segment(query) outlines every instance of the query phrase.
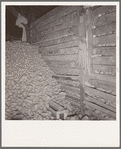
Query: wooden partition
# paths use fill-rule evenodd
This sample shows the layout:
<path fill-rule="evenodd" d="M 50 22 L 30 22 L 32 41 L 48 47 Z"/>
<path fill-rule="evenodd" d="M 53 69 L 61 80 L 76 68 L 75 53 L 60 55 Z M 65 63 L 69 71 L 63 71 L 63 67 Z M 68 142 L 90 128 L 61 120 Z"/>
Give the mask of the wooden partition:
<path fill-rule="evenodd" d="M 112 6 L 99 6 L 101 7 L 90 8 L 86 10 L 86 34 L 87 46 L 86 55 L 87 55 L 85 60 L 86 64 L 85 69 L 86 73 L 85 78 L 85 90 L 86 94 L 84 104 L 85 102 L 86 107 L 89 111 L 90 112 L 94 114 L 101 119 L 115 119 L 116 117 L 116 7 Z"/>
<path fill-rule="evenodd" d="M 62 90 L 66 92 L 67 97 L 71 102 L 75 102 L 81 109 L 83 108 L 79 106 L 83 104 L 85 105 L 85 113 L 89 115 L 91 114 L 96 116 L 99 119 L 116 119 L 116 7 L 112 6 L 98 6 L 89 8 L 80 6 L 60 6 L 52 10 L 31 24 L 30 35 L 30 42 L 39 45 L 39 51 L 51 70 L 55 72 L 55 76 L 54 76 L 61 85 Z"/>

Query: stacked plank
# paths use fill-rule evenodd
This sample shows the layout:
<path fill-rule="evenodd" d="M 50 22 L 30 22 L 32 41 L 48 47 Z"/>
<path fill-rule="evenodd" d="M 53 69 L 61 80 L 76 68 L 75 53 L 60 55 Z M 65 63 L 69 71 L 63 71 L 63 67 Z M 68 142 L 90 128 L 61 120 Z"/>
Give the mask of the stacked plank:
<path fill-rule="evenodd" d="M 47 110 L 48 104 L 50 100 L 56 101 L 66 107 L 67 103 L 69 106 L 69 103 L 65 100 L 65 93 L 61 91 L 60 86 L 60 84 L 51 76 L 55 74 L 53 73 L 42 59 L 40 53 L 38 56 L 38 47 L 36 46 L 32 46 L 27 43 L 18 42 L 13 41 L 15 42 L 7 42 L 6 45 L 6 79 L 5 84 L 6 82 L 5 91 L 5 112 L 6 119 L 33 119 L 37 120 L 48 119 L 53 119 L 52 115 L 51 117 L 51 112 Z"/>
<path fill-rule="evenodd" d="M 89 11 L 88 18 L 89 23 L 89 27 L 87 28 L 89 39 L 88 43 L 89 42 L 88 48 L 89 46 L 88 54 L 89 56 L 87 61 L 88 61 L 89 65 L 87 64 L 90 74 L 89 79 L 86 79 L 85 83 L 85 87 L 86 97 L 84 102 L 85 104 L 86 110 L 87 112 L 96 116 L 100 119 L 109 120 L 115 120 L 116 118 L 116 7 L 114 6 L 101 6 L 99 7 L 95 7 L 95 9 Z"/>

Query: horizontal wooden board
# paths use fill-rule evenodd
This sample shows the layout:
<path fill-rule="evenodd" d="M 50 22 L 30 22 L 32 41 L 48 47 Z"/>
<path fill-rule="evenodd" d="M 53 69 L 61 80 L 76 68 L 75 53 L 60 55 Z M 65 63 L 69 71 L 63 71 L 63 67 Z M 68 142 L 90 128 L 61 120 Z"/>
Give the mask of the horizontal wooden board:
<path fill-rule="evenodd" d="M 66 6 L 60 6 L 58 7 L 57 7 L 53 9 L 47 13 L 36 20 L 35 21 L 31 23 L 31 28 L 38 24 L 40 22 L 41 22 L 46 19 L 54 15 L 55 14 L 60 12 L 67 8 Z"/>
<path fill-rule="evenodd" d="M 94 26 L 98 26 L 111 23 L 112 22 L 116 22 L 116 12 L 115 11 L 110 13 L 109 13 L 100 17 L 98 17 L 94 19 Z"/>
<path fill-rule="evenodd" d="M 78 37 L 78 35 L 70 35 L 72 36 L 68 36 L 57 39 L 52 40 L 48 40 L 42 41 L 38 38 L 36 42 L 38 43 L 36 44 L 38 44 L 42 47 L 53 46 L 51 45 L 56 45 L 69 42 L 72 41 L 77 41 Z"/>
<path fill-rule="evenodd" d="M 93 39 L 93 45 L 98 46 L 103 45 L 107 46 L 106 45 L 108 46 L 109 45 L 116 45 L 116 34 L 111 34 L 109 35 L 101 36 L 94 38 Z"/>
<path fill-rule="evenodd" d="M 77 81 L 70 79 L 72 80 L 68 79 L 68 81 L 66 77 L 65 79 L 63 78 L 64 79 L 60 78 L 56 78 L 56 79 L 59 83 L 64 84 L 70 86 L 77 87 L 75 88 L 80 88 L 80 84 L 79 80 Z"/>
<path fill-rule="evenodd" d="M 45 26 L 37 28 L 33 28 L 31 31 L 31 32 L 33 35 L 37 33 L 38 31 L 40 35 L 49 34 L 47 33 L 53 32 L 67 28 L 69 28 L 77 25 L 77 17 L 72 20 L 66 21 L 60 24 L 58 21 L 58 25 L 56 22 L 56 24 L 53 22 L 45 25 Z"/>
<path fill-rule="evenodd" d="M 68 91 L 68 90 L 73 94 L 75 92 L 79 94 L 76 96 L 80 97 L 80 88 L 74 87 L 63 83 L 59 83 L 61 84 L 61 88 L 63 91 L 63 89 Z"/>
<path fill-rule="evenodd" d="M 101 97 L 107 101 L 115 102 L 116 100 L 116 96 L 109 94 L 106 93 L 96 89 L 92 88 L 86 86 L 85 88 L 85 92 L 90 95 L 96 95 L 97 97 Z"/>
<path fill-rule="evenodd" d="M 110 115 L 114 117 L 116 117 L 116 113 L 106 109 L 97 105 L 86 100 L 85 99 L 83 103 L 90 106 L 95 108 L 96 109 L 100 111 Z"/>
<path fill-rule="evenodd" d="M 48 46 L 49 47 L 41 47 L 41 45 L 39 42 L 38 44 L 40 51 L 51 51 L 55 50 L 55 51 L 59 49 L 71 48 L 79 46 L 78 45 L 78 41 L 76 40 L 72 41 L 66 43 L 66 42 L 61 44 Z"/>
<path fill-rule="evenodd" d="M 115 83 L 116 83 L 116 76 L 107 75 L 103 74 L 98 74 L 94 73 L 94 71 L 92 69 L 90 76 L 91 79 L 95 79 L 99 80 L 104 81 Z"/>
<path fill-rule="evenodd" d="M 116 22 L 112 22 L 114 23 L 103 25 L 93 29 L 93 35 L 98 36 L 102 35 L 109 34 L 116 31 Z"/>
<path fill-rule="evenodd" d="M 98 17 L 98 15 L 107 13 L 108 12 L 114 11 L 116 8 L 116 6 L 102 6 L 100 7 L 99 7 L 92 12 L 93 17 Z"/>
<path fill-rule="evenodd" d="M 71 76 L 61 75 L 55 75 L 51 76 L 57 79 L 61 79 L 68 80 L 74 81 L 73 80 L 77 82 L 79 80 L 79 76 L 73 76 L 69 75 Z"/>
<path fill-rule="evenodd" d="M 50 67 L 50 68 L 54 73 L 55 71 L 55 74 L 59 75 L 57 74 L 62 75 L 73 75 L 71 76 L 75 75 L 78 76 L 79 74 L 79 69 L 67 68 L 60 68 Z"/>
<path fill-rule="evenodd" d="M 115 58 L 116 54 L 116 47 L 98 47 L 93 49 L 93 54 L 96 55 L 109 56 L 114 56 Z"/>
<path fill-rule="evenodd" d="M 38 37 L 41 41 L 46 40 L 50 40 L 60 38 L 71 35 L 77 34 L 78 33 L 78 29 L 77 26 L 75 26 L 73 27 L 64 29 L 54 32 L 43 35 L 39 34 L 39 31 L 37 34 L 37 39 Z"/>
<path fill-rule="evenodd" d="M 78 61 L 78 55 L 62 55 L 60 56 L 42 56 L 41 55 L 42 59 L 52 61 Z"/>
<path fill-rule="evenodd" d="M 97 100 L 89 96 L 85 96 L 87 97 L 85 99 L 90 102 L 93 103 L 94 103 L 102 107 L 104 107 L 104 108 L 116 113 L 116 109 L 106 104 L 104 104 L 104 103 Z"/>
<path fill-rule="evenodd" d="M 115 66 L 116 64 L 116 58 L 112 56 L 107 56 L 109 57 L 105 56 L 107 57 L 102 56 L 100 57 L 94 57 L 92 61 L 93 61 L 93 66 L 94 64 L 107 65 L 111 65 Z"/>
<path fill-rule="evenodd" d="M 40 21 L 36 26 L 36 28 L 44 26 L 49 23 L 52 22 L 54 22 L 55 21 L 55 26 L 56 25 L 56 21 L 55 20 L 59 21 L 57 22 L 63 23 L 61 22 L 66 20 L 75 18 L 76 15 L 77 17 L 77 12 L 76 12 L 78 8 L 78 6 L 72 6 L 74 7 L 69 7 L 60 12 L 55 14 L 56 15 L 51 16 L 45 20 L 41 21 L 43 22 Z"/>
<path fill-rule="evenodd" d="M 102 65 L 93 65 L 93 69 L 95 73 L 98 73 L 110 75 L 116 75 L 116 66 L 112 66 Z"/>
<path fill-rule="evenodd" d="M 88 86 L 89 84 L 93 86 L 99 90 L 103 90 L 107 92 L 112 93 L 116 92 L 116 83 L 111 83 L 106 81 L 102 81 L 94 79 L 90 79 L 89 81 L 88 79 Z M 114 95 L 116 95 L 115 93 Z"/>
<path fill-rule="evenodd" d="M 52 55 L 65 55 L 74 54 L 78 54 L 79 52 L 79 48 L 77 47 L 72 47 L 70 48 L 60 49 L 56 49 L 44 50 L 44 48 L 40 48 L 39 51 L 42 55 L 49 55 L 47 56 Z"/>
<path fill-rule="evenodd" d="M 46 61 L 47 65 L 50 67 L 56 67 L 61 68 L 59 67 L 68 68 L 77 68 L 78 70 L 79 66 L 78 62 L 74 61 L 68 61 L 70 62 L 66 61 L 68 62 L 62 61 Z"/>

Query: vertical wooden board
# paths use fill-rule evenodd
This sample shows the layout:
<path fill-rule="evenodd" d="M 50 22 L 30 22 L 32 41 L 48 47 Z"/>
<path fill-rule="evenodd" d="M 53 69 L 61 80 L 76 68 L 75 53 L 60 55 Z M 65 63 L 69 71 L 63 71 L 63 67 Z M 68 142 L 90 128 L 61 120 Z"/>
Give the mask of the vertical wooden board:
<path fill-rule="evenodd" d="M 114 56 L 110 56 L 106 57 L 100 56 L 102 57 L 93 57 L 93 64 L 96 64 L 105 65 L 103 64 L 107 65 L 111 65 L 115 66 L 116 64 L 116 58 Z"/>
<path fill-rule="evenodd" d="M 100 45 L 105 46 L 103 45 L 108 46 L 110 45 L 111 46 L 115 46 L 116 44 L 116 34 L 111 34 L 109 35 L 101 36 L 94 38 L 93 39 L 93 45 L 96 46 L 102 46 Z"/>
<path fill-rule="evenodd" d="M 111 5 L 113 6 L 101 6 L 96 9 L 92 12 L 93 17 L 98 17 L 98 15 L 108 13 L 106 12 L 110 12 L 116 10 L 116 6 L 114 5 L 115 6 Z"/>
<path fill-rule="evenodd" d="M 98 47 L 93 49 L 93 54 L 96 55 L 108 56 L 112 56 L 116 57 L 116 47 Z"/>
<path fill-rule="evenodd" d="M 93 29 L 93 35 L 97 36 L 104 35 L 111 33 L 116 31 L 116 22 L 112 22 L 114 23 L 108 24 L 101 26 L 98 27 Z"/>
<path fill-rule="evenodd" d="M 116 12 L 113 12 L 106 14 L 100 17 L 95 18 L 94 21 L 94 25 L 97 26 L 103 25 L 106 24 L 113 22 L 116 22 Z"/>
<path fill-rule="evenodd" d="M 110 75 L 116 75 L 116 66 L 112 66 L 102 65 L 93 65 L 93 69 L 95 73 L 98 73 Z"/>

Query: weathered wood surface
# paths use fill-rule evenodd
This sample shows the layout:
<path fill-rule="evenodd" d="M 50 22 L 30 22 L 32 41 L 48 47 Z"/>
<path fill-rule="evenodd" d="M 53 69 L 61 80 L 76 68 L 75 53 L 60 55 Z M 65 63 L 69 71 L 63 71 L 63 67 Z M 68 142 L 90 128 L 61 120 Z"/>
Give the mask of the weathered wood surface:
<path fill-rule="evenodd" d="M 116 47 L 98 47 L 93 49 L 93 54 L 95 55 L 108 56 L 112 56 L 116 57 Z"/>
<path fill-rule="evenodd" d="M 108 13 L 106 12 L 111 12 L 116 10 L 116 6 L 102 6 L 100 7 L 99 7 L 92 12 L 93 17 L 98 17 L 98 15 Z"/>
<path fill-rule="evenodd" d="M 70 48 L 77 47 L 78 43 L 77 40 L 73 40 L 75 41 L 71 41 L 64 43 L 56 45 L 49 46 L 45 47 L 41 47 L 41 44 L 38 44 L 40 49 L 40 51 L 51 51 L 55 50 L 53 51 L 60 49 Z"/>
<path fill-rule="evenodd" d="M 48 40 L 41 41 L 39 38 L 34 40 L 34 42 L 35 42 L 42 47 L 46 47 L 54 45 L 56 45 L 69 42 L 72 41 L 77 41 L 77 35 L 68 35 L 70 36 L 66 36 L 61 38 Z"/>
<path fill-rule="evenodd" d="M 109 94 L 105 92 L 101 91 L 100 90 L 89 87 L 86 86 L 85 89 L 87 91 L 84 91 L 90 95 L 96 95 L 97 97 L 101 97 L 105 99 L 108 103 L 109 100 L 111 102 L 115 102 L 116 100 L 116 96 Z"/>
<path fill-rule="evenodd" d="M 116 22 L 116 12 L 110 12 L 112 13 L 108 13 L 100 17 L 95 18 L 94 21 L 94 26 L 98 26 L 110 23 L 115 22 Z"/>
<path fill-rule="evenodd" d="M 116 34 L 111 34 L 109 35 L 101 36 L 94 38 L 93 39 L 93 45 L 96 46 L 115 46 L 116 44 Z"/>
<path fill-rule="evenodd" d="M 67 55 L 78 54 L 79 52 L 79 48 L 77 47 L 72 47 L 66 48 L 58 49 L 58 46 L 57 49 L 50 48 L 49 50 L 49 48 L 45 50 L 44 48 L 40 48 L 39 51 L 42 55 L 48 56 L 55 55 Z"/>
<path fill-rule="evenodd" d="M 60 12 L 67 8 L 66 6 L 63 7 L 59 6 L 61 7 L 57 7 L 53 9 L 44 15 L 39 18 L 35 21 L 31 23 L 31 27 L 33 27 L 39 23 L 54 15 L 55 14 Z"/>
<path fill-rule="evenodd" d="M 74 81 L 72 80 L 77 81 L 78 81 L 79 77 L 80 76 L 73 76 L 69 75 L 71 76 L 61 75 L 53 75 L 54 78 L 59 79 L 70 80 Z"/>
<path fill-rule="evenodd" d="M 86 100 L 84 100 L 84 104 L 89 105 L 92 107 L 94 107 L 94 108 L 99 110 L 110 115 L 114 117 L 116 117 L 116 113 L 106 109 L 102 107 L 90 102 Z"/>
<path fill-rule="evenodd" d="M 42 41 L 44 40 L 48 40 L 60 38 L 71 35 L 77 34 L 78 32 L 77 26 L 76 26 L 69 28 L 60 30 L 55 32 L 51 32 L 47 34 L 41 35 L 42 34 L 38 32 L 37 37 L 38 38 Z"/>
<path fill-rule="evenodd" d="M 104 103 L 97 100 L 89 96 L 86 96 L 86 100 L 92 103 L 96 104 L 109 110 L 116 113 L 116 109 L 106 104 L 104 104 Z"/>
<path fill-rule="evenodd" d="M 47 33 L 58 31 L 66 28 L 70 28 L 77 25 L 77 18 L 72 19 L 74 20 L 68 21 L 63 22 L 65 23 L 57 24 L 56 27 L 54 23 L 52 24 L 48 24 L 42 27 L 35 29 L 37 28 L 33 28 L 31 31 L 31 34 L 36 35 L 34 34 L 39 33 L 39 35 L 49 34 Z"/>
<path fill-rule="evenodd" d="M 78 76 L 79 74 L 79 69 L 67 68 L 59 68 L 51 67 L 49 68 L 57 74 L 62 75 L 74 75 Z"/>
<path fill-rule="evenodd" d="M 89 83 L 86 82 L 85 84 L 90 87 L 90 86 L 94 86 L 93 87 L 106 92 L 109 93 L 114 94 L 112 95 L 116 95 L 116 83 L 106 82 L 108 81 L 102 81 L 94 79 L 92 79 L 87 82 Z"/>
<path fill-rule="evenodd" d="M 116 58 L 113 56 L 106 57 L 100 56 L 102 57 L 93 57 L 93 64 L 107 65 L 111 65 L 115 66 L 116 64 Z"/>
<path fill-rule="evenodd" d="M 109 26 L 109 24 L 103 25 L 99 27 L 93 29 L 93 35 L 97 36 L 109 34 L 116 31 L 116 22 L 111 23 Z"/>
<path fill-rule="evenodd" d="M 62 56 L 57 55 L 55 56 L 43 56 L 41 57 L 45 60 L 54 61 L 78 61 L 78 55 L 60 55 Z"/>
<path fill-rule="evenodd" d="M 47 60 L 46 62 L 49 67 L 56 67 L 61 68 L 59 67 L 68 68 L 77 68 L 78 69 L 79 68 L 78 63 L 78 62 L 71 61 L 67 62 L 63 61 L 49 61 Z"/>
<path fill-rule="evenodd" d="M 93 69 L 95 73 L 105 74 L 110 75 L 116 75 L 116 67 L 114 66 L 100 65 L 93 65 Z"/>
<path fill-rule="evenodd" d="M 64 21 L 65 20 L 72 19 L 77 16 L 75 15 L 77 14 L 73 14 L 74 11 L 76 11 L 78 6 L 77 7 L 75 6 L 70 8 L 72 9 L 70 9 L 69 5 L 67 8 L 63 8 L 63 11 L 58 12 L 60 13 L 56 12 L 56 14 L 52 15 L 45 20 L 41 21 L 42 20 L 38 20 L 38 24 L 35 26 L 38 27 L 39 26 L 40 27 L 44 26 L 49 23 L 51 22 L 58 21 L 59 18 L 61 20 L 59 20 L 61 24 L 62 22 L 61 23 L 62 19 Z M 69 15 L 72 14 L 74 15 Z"/>

